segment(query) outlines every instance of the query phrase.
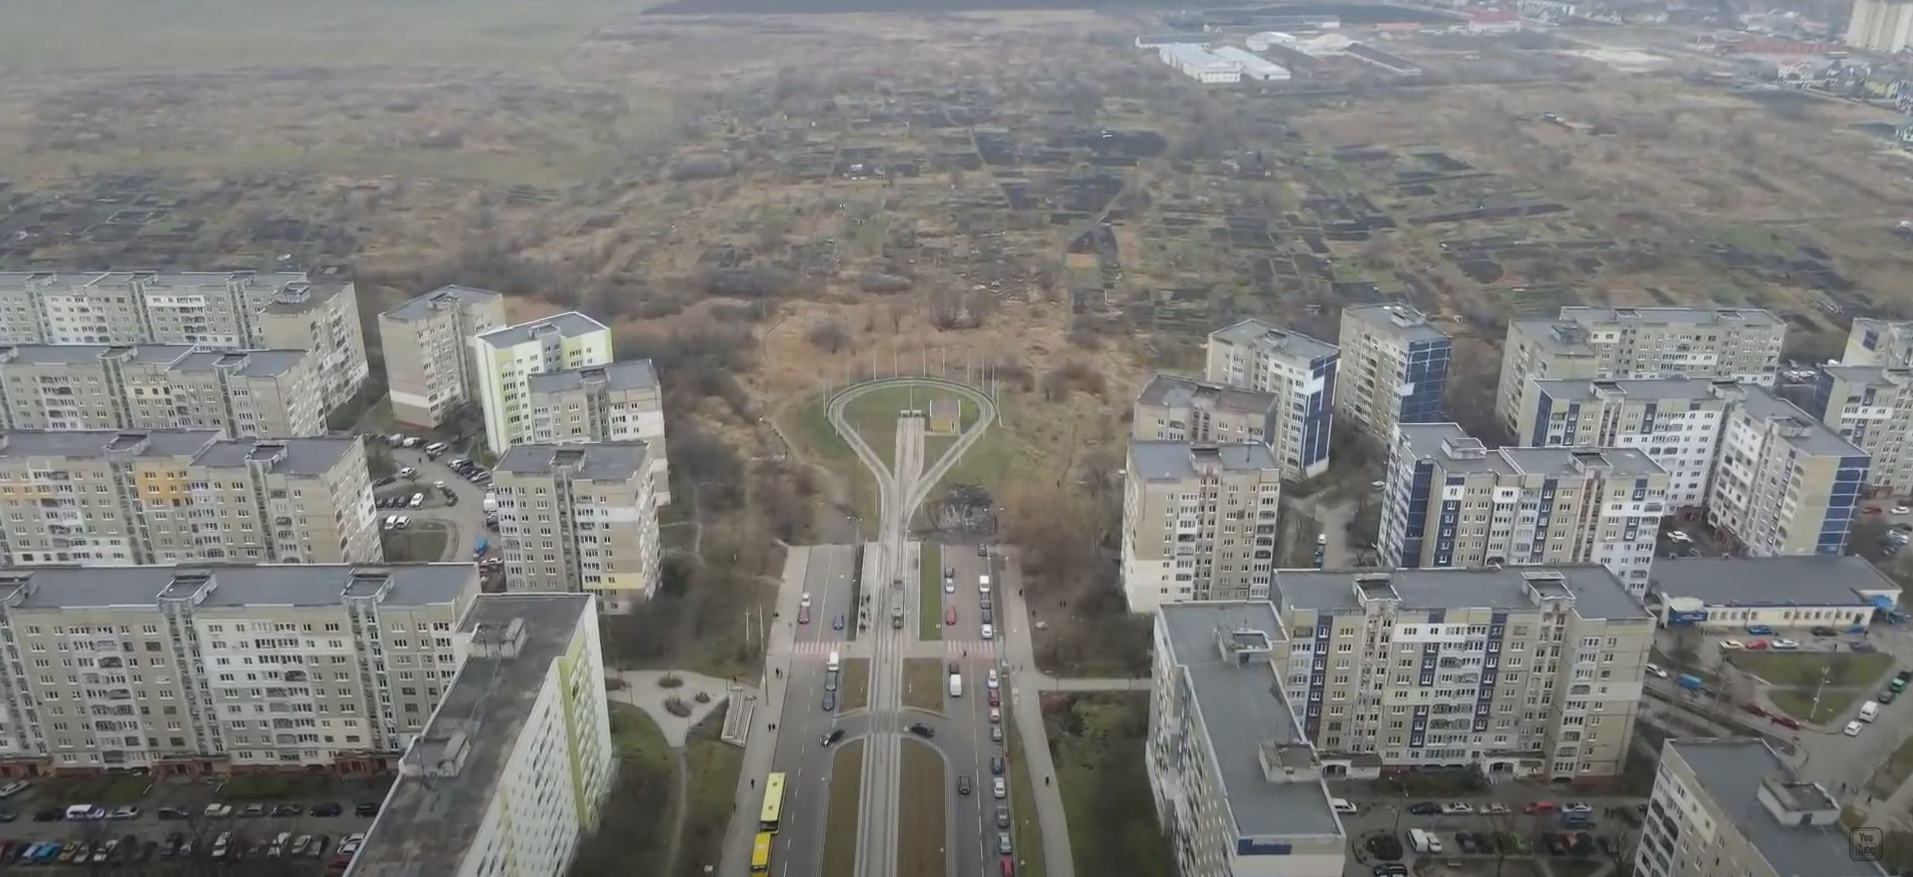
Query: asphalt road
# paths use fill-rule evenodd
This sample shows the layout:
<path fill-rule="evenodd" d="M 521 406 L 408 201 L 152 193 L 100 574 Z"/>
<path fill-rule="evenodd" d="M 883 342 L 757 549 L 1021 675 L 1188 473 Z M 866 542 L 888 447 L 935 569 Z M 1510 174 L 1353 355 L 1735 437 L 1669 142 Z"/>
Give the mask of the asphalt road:
<path fill-rule="evenodd" d="M 408 484 L 412 491 L 424 493 L 426 497 L 423 507 L 417 510 L 377 510 L 381 515 L 402 514 L 411 516 L 415 522 L 434 521 L 442 523 L 450 532 L 442 562 L 471 561 L 475 540 L 481 533 L 494 543 L 493 534 L 484 528 L 483 500 L 486 490 L 462 477 L 441 462 L 428 459 L 422 451 L 395 449 L 390 451 L 397 466 L 418 468 L 418 473 L 412 480 L 402 479 L 397 484 L 377 491 L 382 494 Z M 443 481 L 458 498 L 457 506 L 448 506 L 434 486 L 435 481 Z"/>
<path fill-rule="evenodd" d="M 801 877 L 817 873 L 821 861 L 828 813 L 829 780 L 832 754 L 820 741 L 835 726 L 846 730 L 845 742 L 865 734 L 868 712 L 860 710 L 848 716 L 822 709 L 829 651 L 839 649 L 856 617 L 852 592 L 854 546 L 809 547 L 803 589 L 811 598 L 809 623 L 795 625 L 795 656 L 783 688 L 784 700 L 771 769 L 787 773 L 782 825 L 772 847 L 772 873 L 782 877 Z M 846 630 L 837 630 L 832 622 L 839 613 L 845 616 Z"/>
<path fill-rule="evenodd" d="M 944 699 L 950 727 L 947 734 L 940 733 L 936 741 L 955 783 L 955 775 L 970 775 L 977 790 L 970 796 L 956 796 L 948 809 L 951 823 L 949 833 L 957 875 L 995 873 L 996 848 L 995 805 L 1009 806 L 1008 797 L 999 802 L 990 796 L 990 757 L 1006 754 L 1005 744 L 991 742 L 989 692 L 986 682 L 989 669 L 996 668 L 1002 685 L 1009 683 L 1006 671 L 997 664 L 995 644 L 981 641 L 979 576 L 991 575 L 993 612 L 999 612 L 1002 604 L 995 599 L 1000 580 L 987 557 L 979 557 L 971 546 L 945 546 L 942 563 L 956 572 L 954 593 L 944 592 L 944 604 L 957 606 L 958 624 L 945 627 L 945 637 L 956 640 L 956 660 L 964 676 L 963 697 Z"/>

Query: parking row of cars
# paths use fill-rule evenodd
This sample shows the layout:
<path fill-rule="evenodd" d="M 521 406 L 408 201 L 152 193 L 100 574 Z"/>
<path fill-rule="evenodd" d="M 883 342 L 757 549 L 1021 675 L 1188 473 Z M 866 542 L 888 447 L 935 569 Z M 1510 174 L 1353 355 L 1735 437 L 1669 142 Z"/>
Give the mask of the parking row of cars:
<path fill-rule="evenodd" d="M 297 803 L 264 804 L 256 803 L 239 806 L 215 802 L 206 805 L 200 815 L 208 819 L 253 818 L 294 818 L 304 816 L 326 818 L 343 816 L 344 806 L 334 802 L 324 802 L 307 807 Z M 112 808 L 88 804 L 72 804 L 64 807 L 50 806 L 39 809 L 32 818 L 36 822 L 136 821 L 143 817 L 145 811 L 139 806 L 129 805 Z M 157 808 L 157 818 L 163 821 L 191 819 L 191 814 L 185 809 L 169 806 Z M 357 804 L 353 813 L 359 817 L 375 817 L 381 806 L 374 801 Z"/>

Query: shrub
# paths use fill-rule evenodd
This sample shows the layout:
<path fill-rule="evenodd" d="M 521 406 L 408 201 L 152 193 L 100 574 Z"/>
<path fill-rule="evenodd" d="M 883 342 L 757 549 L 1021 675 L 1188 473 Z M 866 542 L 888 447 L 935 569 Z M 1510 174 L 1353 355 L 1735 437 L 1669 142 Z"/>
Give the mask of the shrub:
<path fill-rule="evenodd" d="M 675 697 L 670 697 L 665 703 L 665 709 L 673 715 L 682 718 L 689 717 L 693 711 L 692 707 L 681 698 Z"/>
<path fill-rule="evenodd" d="M 711 695 L 706 692 L 698 692 L 694 697 L 695 701 L 700 704 L 708 704 L 711 700 Z"/>
<path fill-rule="evenodd" d="M 674 674 L 667 674 L 657 679 L 657 684 L 660 688 L 667 689 L 675 689 L 683 686 L 684 683 L 682 678 Z"/>

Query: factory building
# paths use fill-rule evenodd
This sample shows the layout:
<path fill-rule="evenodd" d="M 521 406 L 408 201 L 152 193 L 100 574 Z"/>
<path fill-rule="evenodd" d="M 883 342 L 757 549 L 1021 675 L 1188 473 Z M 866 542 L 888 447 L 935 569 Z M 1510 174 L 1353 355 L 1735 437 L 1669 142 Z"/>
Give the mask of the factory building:
<path fill-rule="evenodd" d="M 1236 83 L 1241 80 L 1243 73 L 1242 64 L 1218 56 L 1200 45 L 1187 43 L 1160 46 L 1158 54 L 1161 61 L 1180 72 L 1204 84 Z"/>

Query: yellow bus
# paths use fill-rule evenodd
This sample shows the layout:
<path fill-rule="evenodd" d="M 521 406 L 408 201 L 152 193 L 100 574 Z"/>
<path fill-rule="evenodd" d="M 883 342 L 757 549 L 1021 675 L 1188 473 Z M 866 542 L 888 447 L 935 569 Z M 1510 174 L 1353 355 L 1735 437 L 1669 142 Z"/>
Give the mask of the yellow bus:
<path fill-rule="evenodd" d="M 781 772 L 769 773 L 765 786 L 765 796 L 760 815 L 760 830 L 767 833 L 776 833 L 779 829 L 782 801 L 784 796 L 785 774 Z"/>
<path fill-rule="evenodd" d="M 764 873 L 768 871 L 771 844 L 773 835 L 768 832 L 761 832 L 755 835 L 750 868 L 751 873 Z"/>

